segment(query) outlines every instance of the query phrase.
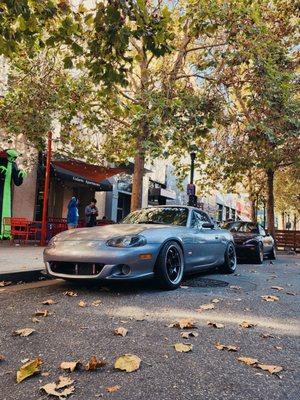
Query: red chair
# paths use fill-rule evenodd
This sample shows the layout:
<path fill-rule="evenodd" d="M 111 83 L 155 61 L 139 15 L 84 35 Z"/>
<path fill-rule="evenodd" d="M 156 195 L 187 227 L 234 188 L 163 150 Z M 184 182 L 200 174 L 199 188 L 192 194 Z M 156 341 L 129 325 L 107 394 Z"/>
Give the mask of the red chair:
<path fill-rule="evenodd" d="M 29 232 L 29 222 L 30 221 L 25 218 L 18 218 L 12 217 L 11 220 L 11 234 L 13 242 L 16 238 L 19 238 L 19 242 L 23 239 L 25 243 L 26 244 L 28 240 Z"/>

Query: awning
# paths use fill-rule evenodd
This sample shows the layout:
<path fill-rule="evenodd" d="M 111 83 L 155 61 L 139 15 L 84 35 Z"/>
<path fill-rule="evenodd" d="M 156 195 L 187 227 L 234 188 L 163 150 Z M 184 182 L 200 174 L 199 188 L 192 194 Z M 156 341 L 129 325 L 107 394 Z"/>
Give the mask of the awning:
<path fill-rule="evenodd" d="M 107 179 L 111 177 L 120 173 L 129 172 L 125 167 L 114 167 L 116 168 L 103 167 L 86 163 L 78 160 L 72 159 L 68 160 L 60 161 L 52 161 L 51 164 L 53 173 L 56 178 L 72 182 L 75 184 L 81 185 L 88 186 L 92 188 L 97 191 L 112 191 L 112 185 Z"/>
<path fill-rule="evenodd" d="M 159 197 L 157 196 L 163 197 L 167 199 L 175 200 L 176 199 L 176 195 L 175 191 L 169 189 L 159 188 L 153 188 L 149 190 L 149 195 L 155 197 Z"/>

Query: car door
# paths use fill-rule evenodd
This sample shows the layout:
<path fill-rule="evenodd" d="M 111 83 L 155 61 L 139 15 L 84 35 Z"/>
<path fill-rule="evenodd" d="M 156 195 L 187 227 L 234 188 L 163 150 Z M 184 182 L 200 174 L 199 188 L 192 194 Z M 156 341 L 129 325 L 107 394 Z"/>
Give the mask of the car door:
<path fill-rule="evenodd" d="M 203 222 L 212 223 L 212 222 L 207 214 L 201 211 L 193 210 L 191 222 L 191 232 L 193 240 L 192 253 L 193 251 L 192 258 L 193 268 L 203 267 L 214 264 L 217 260 L 218 256 L 216 253 L 216 245 L 217 241 L 215 229 L 207 228 L 202 228 Z"/>

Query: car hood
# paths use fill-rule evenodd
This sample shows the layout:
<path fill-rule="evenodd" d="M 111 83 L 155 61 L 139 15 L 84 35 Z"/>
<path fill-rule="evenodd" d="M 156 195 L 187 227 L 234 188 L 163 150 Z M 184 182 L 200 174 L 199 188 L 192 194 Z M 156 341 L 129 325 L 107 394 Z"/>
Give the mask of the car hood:
<path fill-rule="evenodd" d="M 100 226 L 89 228 L 82 228 L 65 231 L 61 233 L 56 236 L 56 240 L 71 241 L 88 241 L 107 240 L 111 238 L 126 235 L 135 235 L 139 234 L 148 230 L 168 228 L 177 228 L 173 225 L 166 225 L 144 224 L 112 224 L 110 225 Z"/>

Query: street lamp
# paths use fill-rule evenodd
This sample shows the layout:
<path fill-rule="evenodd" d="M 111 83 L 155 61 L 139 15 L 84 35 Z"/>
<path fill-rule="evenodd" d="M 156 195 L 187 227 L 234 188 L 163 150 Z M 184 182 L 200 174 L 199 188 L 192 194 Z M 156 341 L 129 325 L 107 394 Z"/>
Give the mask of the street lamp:
<path fill-rule="evenodd" d="M 190 182 L 187 186 L 187 195 L 189 196 L 188 205 L 191 206 L 197 206 L 197 197 L 195 191 L 196 193 L 196 188 L 194 184 L 194 175 L 195 163 L 196 155 L 195 151 L 192 151 L 190 154 L 191 161 L 190 172 Z"/>

